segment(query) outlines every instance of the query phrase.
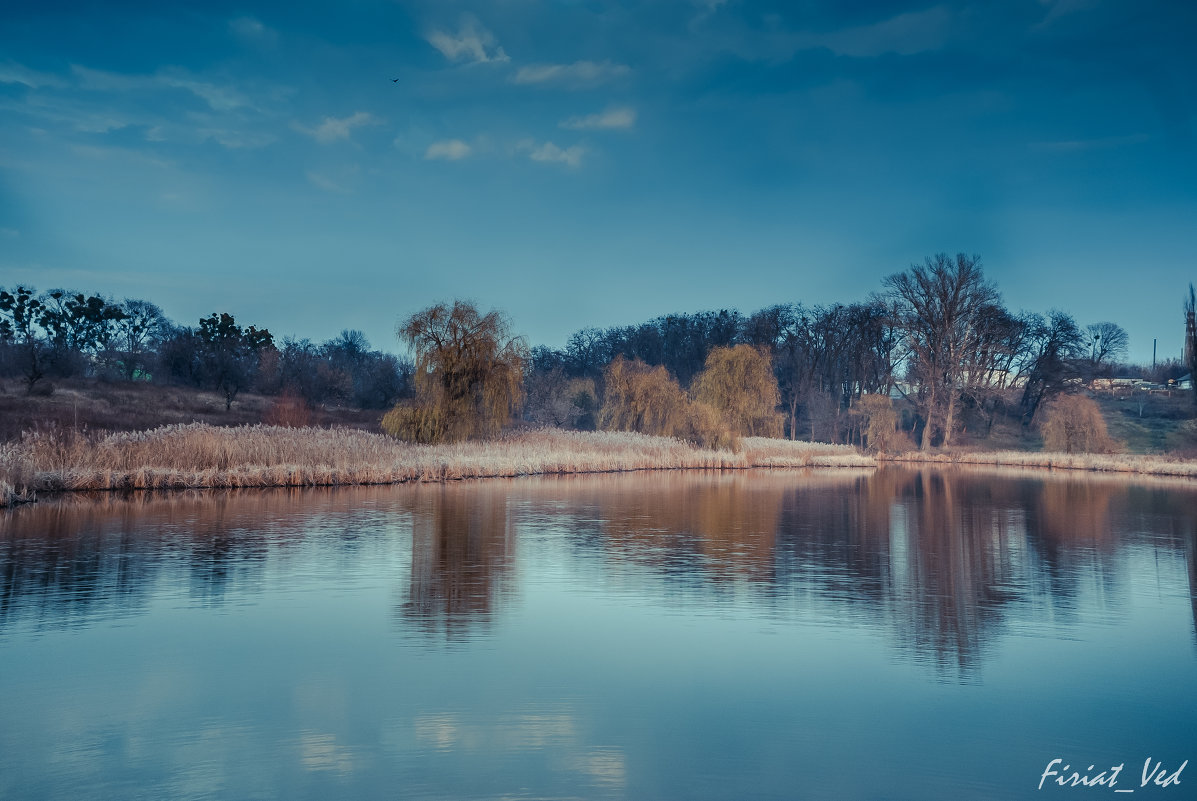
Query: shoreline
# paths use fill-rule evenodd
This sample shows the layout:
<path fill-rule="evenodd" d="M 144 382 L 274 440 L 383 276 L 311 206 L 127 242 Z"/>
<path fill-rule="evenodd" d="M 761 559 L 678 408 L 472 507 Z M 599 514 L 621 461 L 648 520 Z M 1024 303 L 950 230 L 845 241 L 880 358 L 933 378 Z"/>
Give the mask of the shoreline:
<path fill-rule="evenodd" d="M 1197 479 L 1197 461 L 1154 456 L 1044 453 L 1010 451 L 865 454 L 853 446 L 747 437 L 737 452 L 696 448 L 674 439 L 623 432 L 588 432 L 542 429 L 513 432 L 493 441 L 419 446 L 358 429 L 286 428 L 259 425 L 224 429 L 196 422 L 131 433 L 83 435 L 66 432 L 36 432 L 17 442 L 0 445 L 0 509 L 37 501 L 39 494 L 106 491 L 375 486 L 491 478 L 616 473 L 653 470 L 737 470 L 767 468 L 874 468 L 887 465 L 942 467 L 973 466 L 1104 474 L 1113 477 L 1153 476 Z"/>

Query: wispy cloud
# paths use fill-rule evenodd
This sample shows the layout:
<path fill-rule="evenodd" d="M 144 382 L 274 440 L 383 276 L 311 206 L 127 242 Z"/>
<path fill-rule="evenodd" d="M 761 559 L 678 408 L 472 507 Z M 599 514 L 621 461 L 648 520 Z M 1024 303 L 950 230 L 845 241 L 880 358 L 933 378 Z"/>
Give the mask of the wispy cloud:
<path fill-rule="evenodd" d="M 936 6 L 922 11 L 903 13 L 877 23 L 818 34 L 800 34 L 795 41 L 799 49 L 824 47 L 838 54 L 855 57 L 870 58 L 887 54 L 906 55 L 941 49 L 949 40 L 952 32 L 952 13 L 945 6 Z"/>
<path fill-rule="evenodd" d="M 271 42 L 277 38 L 277 33 L 257 19 L 249 16 L 243 16 L 229 20 L 229 28 L 232 33 L 241 38 L 248 41 Z"/>
<path fill-rule="evenodd" d="M 1087 139 L 1048 141 L 1035 142 L 1030 144 L 1031 150 L 1062 153 L 1111 149 L 1131 145 L 1140 144 L 1150 141 L 1152 137 L 1146 134 L 1134 134 L 1132 135 Z"/>
<path fill-rule="evenodd" d="M 442 30 L 431 30 L 426 37 L 427 41 L 450 61 L 472 63 L 501 62 L 509 61 L 509 57 L 498 43 L 495 35 L 485 28 L 471 15 L 465 15 L 457 33 L 453 34 Z"/>
<path fill-rule="evenodd" d="M 309 171 L 305 174 L 308 181 L 318 188 L 331 193 L 340 194 L 350 194 L 352 190 L 339 181 L 333 179 L 323 174 L 313 171 Z"/>
<path fill-rule="evenodd" d="M 468 157 L 472 151 L 470 145 L 460 139 L 451 139 L 434 142 L 428 147 L 423 158 L 430 160 L 444 160 L 455 161 Z"/>
<path fill-rule="evenodd" d="M 0 63 L 0 83 L 13 84 L 20 84 L 35 89 L 43 87 L 61 87 L 67 85 L 63 79 L 54 75 L 33 70 L 17 63 L 10 61 Z"/>
<path fill-rule="evenodd" d="M 594 130 L 631 129 L 635 124 L 637 117 L 635 109 L 628 107 L 612 107 L 602 112 L 590 115 L 570 117 L 559 124 L 561 128 L 573 130 Z"/>
<path fill-rule="evenodd" d="M 574 145 L 566 148 L 562 148 L 550 141 L 538 144 L 530 140 L 521 143 L 520 149 L 524 150 L 532 161 L 543 163 L 557 163 L 564 164 L 572 168 L 579 167 L 586 152 L 585 148 L 579 145 Z"/>
<path fill-rule="evenodd" d="M 515 84 L 548 84 L 578 87 L 595 85 L 630 74 L 631 70 L 627 65 L 610 62 L 578 61 L 571 64 L 539 64 L 522 67 L 517 71 L 512 79 Z"/>
<path fill-rule="evenodd" d="M 186 91 L 205 101 L 215 111 L 228 111 L 253 105 L 245 95 L 231 86 L 216 84 L 194 78 L 184 72 L 175 70 L 162 71 L 153 75 L 129 75 L 104 71 L 73 65 L 72 70 L 82 88 L 89 91 L 112 92 L 135 91 L 151 89 L 177 89 Z"/>
<path fill-rule="evenodd" d="M 359 111 L 345 118 L 324 117 L 320 125 L 313 128 L 308 128 L 297 123 L 293 124 L 294 129 L 312 137 L 322 144 L 329 144 L 342 139 L 350 139 L 353 129 L 362 126 L 381 123 L 378 119 L 368 112 Z"/>
<path fill-rule="evenodd" d="M 0 228 L 0 238 L 11 239 L 20 238 L 20 232 L 18 229 L 8 228 Z"/>
<path fill-rule="evenodd" d="M 253 149 L 267 146 L 278 140 L 274 134 L 263 132 L 242 131 L 227 129 L 210 129 L 206 128 L 197 130 L 196 134 L 202 139 L 213 141 L 228 149 Z"/>

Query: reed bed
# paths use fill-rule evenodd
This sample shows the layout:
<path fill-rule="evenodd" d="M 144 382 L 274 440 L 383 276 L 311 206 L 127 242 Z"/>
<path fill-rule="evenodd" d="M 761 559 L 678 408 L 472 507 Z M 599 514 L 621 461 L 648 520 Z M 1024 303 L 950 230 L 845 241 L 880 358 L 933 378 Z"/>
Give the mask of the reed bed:
<path fill-rule="evenodd" d="M 580 432 L 546 428 L 512 433 L 493 441 L 431 446 L 408 444 L 384 435 L 351 428 L 292 428 L 258 425 L 227 428 L 195 423 L 165 426 L 141 432 L 88 433 L 56 428 L 29 431 L 18 441 L 0 444 L 0 507 L 30 500 L 39 492 L 145 489 L 183 489 L 373 485 L 480 478 L 679 469 L 818 468 L 867 468 L 885 462 L 1042 468 L 1197 478 L 1197 462 L 1146 456 L 1003 452 L 911 453 L 873 458 L 850 446 L 745 437 L 737 451 L 702 449 L 676 439 L 623 432 Z"/>
<path fill-rule="evenodd" d="M 1197 461 L 1159 456 L 1117 454 L 1070 454 L 1054 452 L 995 451 L 991 452 L 959 452 L 931 453 L 913 452 L 881 457 L 882 461 L 944 465 L 974 465 L 1087 471 L 1096 472 L 1197 478 Z"/>
<path fill-rule="evenodd" d="M 91 490 L 230 488 L 284 486 L 364 485 L 490 477 L 607 472 L 658 469 L 732 469 L 752 467 L 838 466 L 843 467 L 872 466 L 875 462 L 852 448 L 756 438 L 746 438 L 738 452 L 697 448 L 676 439 L 621 432 L 583 432 L 543 429 L 514 433 L 494 441 L 432 446 L 408 444 L 380 434 L 346 428 L 288 428 L 260 425 L 224 428 L 198 423 L 166 426 L 142 432 L 84 434 L 62 429 L 35 430 L 0 448 L 0 503 L 10 504 L 30 497 L 31 493 Z"/>

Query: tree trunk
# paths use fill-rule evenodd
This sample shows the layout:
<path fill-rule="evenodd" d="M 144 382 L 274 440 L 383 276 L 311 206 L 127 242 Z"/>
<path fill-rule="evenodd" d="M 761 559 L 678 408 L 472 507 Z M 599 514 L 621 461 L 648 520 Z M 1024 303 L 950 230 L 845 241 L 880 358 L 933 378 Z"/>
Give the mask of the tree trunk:
<path fill-rule="evenodd" d="M 934 389 L 932 388 L 927 405 L 927 410 L 920 447 L 921 452 L 929 449 L 931 441 L 932 431 L 932 423 L 935 404 L 935 396 Z"/>
<path fill-rule="evenodd" d="M 954 425 L 954 420 L 956 408 L 956 394 L 954 390 L 949 390 L 948 405 L 944 424 L 945 430 L 943 442 L 943 446 L 946 447 L 950 445 L 951 438 Z"/>

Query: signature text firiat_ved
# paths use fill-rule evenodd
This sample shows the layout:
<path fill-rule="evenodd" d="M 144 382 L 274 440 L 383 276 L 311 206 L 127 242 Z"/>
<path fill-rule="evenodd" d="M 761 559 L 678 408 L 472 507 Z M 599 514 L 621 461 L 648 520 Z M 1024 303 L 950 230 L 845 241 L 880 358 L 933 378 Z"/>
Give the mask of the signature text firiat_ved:
<path fill-rule="evenodd" d="M 1136 787 L 1118 787 L 1118 781 L 1125 767 L 1125 762 L 1095 772 L 1097 766 L 1090 764 L 1084 772 L 1075 770 L 1061 758 L 1055 758 L 1048 763 L 1041 776 L 1038 789 L 1043 790 L 1046 783 L 1049 787 L 1053 783 L 1061 787 L 1073 787 L 1104 788 L 1119 793 L 1132 793 Z M 1187 759 L 1174 770 L 1170 770 L 1163 762 L 1148 757 L 1144 763 L 1138 788 L 1159 787 L 1172 787 L 1181 785 L 1181 775 L 1188 763 Z"/>

